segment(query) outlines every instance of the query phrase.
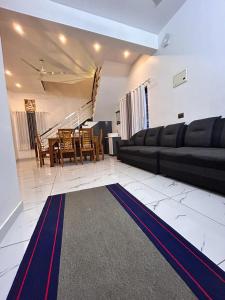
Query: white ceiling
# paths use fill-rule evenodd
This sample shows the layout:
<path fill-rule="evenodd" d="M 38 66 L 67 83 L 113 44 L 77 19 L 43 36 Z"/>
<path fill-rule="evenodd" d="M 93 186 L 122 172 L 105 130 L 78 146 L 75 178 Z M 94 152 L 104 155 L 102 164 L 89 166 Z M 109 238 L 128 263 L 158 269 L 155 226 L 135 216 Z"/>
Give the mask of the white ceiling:
<path fill-rule="evenodd" d="M 24 59 L 36 67 L 40 69 L 40 59 L 44 59 L 44 64 L 47 71 L 60 72 L 64 72 L 70 74 L 69 76 L 62 76 L 64 80 L 73 78 L 75 82 L 80 80 L 84 80 L 93 76 L 96 66 L 102 65 L 106 61 L 111 61 L 126 64 L 130 66 L 145 50 L 143 47 L 107 37 L 84 31 L 67 26 L 21 14 L 2 9 L 0 9 L 0 33 L 2 41 L 5 70 L 8 69 L 13 73 L 13 77 L 6 76 L 8 89 L 13 91 L 31 93 L 31 92 L 38 93 L 43 92 L 39 73 L 24 63 L 20 58 Z M 25 34 L 22 36 L 15 32 L 12 25 L 15 21 L 23 26 Z M 62 77 L 56 75 L 52 77 L 44 76 L 43 81 L 54 81 L 59 82 Z M 61 44 L 58 37 L 61 32 L 67 37 L 67 41 L 66 45 Z M 96 42 L 100 43 L 102 46 L 100 53 L 96 53 L 92 46 Z M 131 53 L 129 58 L 125 60 L 122 53 L 128 48 Z M 15 88 L 15 82 L 21 83 L 22 89 Z"/>
<path fill-rule="evenodd" d="M 159 33 L 160 31 L 168 22 L 177 11 L 184 3 L 187 0 L 121 0 L 55 0 L 50 0 L 55 2 L 81 10 L 100 16 L 122 23 L 154 33 Z"/>

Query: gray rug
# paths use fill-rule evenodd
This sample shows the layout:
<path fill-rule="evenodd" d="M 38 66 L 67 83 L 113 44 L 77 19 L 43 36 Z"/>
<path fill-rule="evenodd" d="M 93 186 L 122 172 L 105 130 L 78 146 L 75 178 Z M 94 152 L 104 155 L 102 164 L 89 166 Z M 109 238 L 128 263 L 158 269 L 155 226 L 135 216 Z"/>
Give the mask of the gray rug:
<path fill-rule="evenodd" d="M 181 300 L 196 299 L 192 292 L 146 236 L 108 190 L 104 187 L 100 187 L 66 194 L 62 243 L 59 278 L 58 293 L 58 299 L 62 300 L 83 299 L 90 299 L 94 300 L 107 299 L 149 299 L 166 300 L 177 299 Z"/>

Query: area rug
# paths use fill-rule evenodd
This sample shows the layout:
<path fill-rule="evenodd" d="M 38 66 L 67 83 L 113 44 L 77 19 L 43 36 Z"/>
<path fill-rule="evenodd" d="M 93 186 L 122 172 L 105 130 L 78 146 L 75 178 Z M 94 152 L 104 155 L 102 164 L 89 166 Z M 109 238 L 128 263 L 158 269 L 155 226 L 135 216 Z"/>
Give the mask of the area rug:
<path fill-rule="evenodd" d="M 126 190 L 118 184 L 114 184 L 106 186 L 53 196 L 48 198 L 17 273 L 7 299 L 13 300 L 26 299 L 66 299 L 165 299 L 225 299 L 225 273 L 217 266 Z"/>

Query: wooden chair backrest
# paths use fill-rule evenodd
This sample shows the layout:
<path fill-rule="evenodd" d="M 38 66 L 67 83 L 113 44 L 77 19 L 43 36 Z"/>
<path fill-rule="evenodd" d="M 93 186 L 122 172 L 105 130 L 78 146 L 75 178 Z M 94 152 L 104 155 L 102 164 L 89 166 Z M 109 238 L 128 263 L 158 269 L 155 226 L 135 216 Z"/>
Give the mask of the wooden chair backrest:
<path fill-rule="evenodd" d="M 80 147 L 84 149 L 85 149 L 93 148 L 93 132 L 92 128 L 83 128 L 81 129 L 80 129 L 79 133 Z"/>
<path fill-rule="evenodd" d="M 65 134 L 68 138 L 69 136 L 69 134 L 71 138 L 74 134 L 74 130 L 72 129 L 58 129 L 58 136 L 61 137 L 65 137 Z"/>
<path fill-rule="evenodd" d="M 74 149 L 74 143 L 73 130 L 71 129 L 60 129 L 58 130 L 60 145 L 60 149 L 64 151 L 70 151 Z"/>

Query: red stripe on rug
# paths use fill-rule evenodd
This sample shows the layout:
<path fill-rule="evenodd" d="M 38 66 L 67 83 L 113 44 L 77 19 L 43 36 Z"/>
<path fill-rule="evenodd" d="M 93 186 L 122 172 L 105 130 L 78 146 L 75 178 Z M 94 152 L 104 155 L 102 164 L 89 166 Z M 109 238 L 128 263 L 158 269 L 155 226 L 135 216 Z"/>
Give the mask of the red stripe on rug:
<path fill-rule="evenodd" d="M 225 280 L 217 273 L 206 263 L 196 254 L 186 245 L 169 229 L 165 226 L 151 214 L 151 212 L 147 210 L 144 206 L 144 204 L 140 203 L 139 202 L 135 197 L 131 195 L 124 189 L 121 186 L 117 185 L 121 190 L 122 191 L 127 194 L 127 195 L 130 199 L 136 203 L 151 217 L 162 227 L 168 232 L 181 244 L 199 260 L 203 264 L 216 276 L 224 283 L 225 283 Z"/>
<path fill-rule="evenodd" d="M 43 229 L 49 209 L 52 200 L 52 196 L 51 196 L 46 212 L 39 231 L 38 234 L 33 250 L 30 258 L 24 275 L 19 291 L 17 295 L 16 300 L 19 300 L 22 292 L 23 287 L 25 283 L 29 270 L 31 264 L 39 241 L 41 233 Z"/>
<path fill-rule="evenodd" d="M 166 247 L 155 235 L 143 221 L 136 215 L 133 211 L 120 197 L 115 191 L 110 191 L 113 193 L 118 197 L 123 204 L 135 217 L 146 229 L 155 239 L 160 245 L 170 256 L 180 267 L 189 277 L 198 287 L 207 298 L 207 299 L 212 300 L 214 300 L 208 294 L 205 290 L 200 284 L 192 275 L 174 256 Z"/>
<path fill-rule="evenodd" d="M 62 204 L 62 195 L 61 195 L 59 207 L 58 213 L 56 226 L 55 230 L 53 246 L 52 251 L 50 263 L 49 269 L 47 282 L 45 294 L 45 298 L 43 299 L 47 300 L 48 299 L 48 295 L 50 283 L 52 270 L 53 261 L 55 252 L 55 247 L 57 238 L 59 223 L 60 215 Z"/>

